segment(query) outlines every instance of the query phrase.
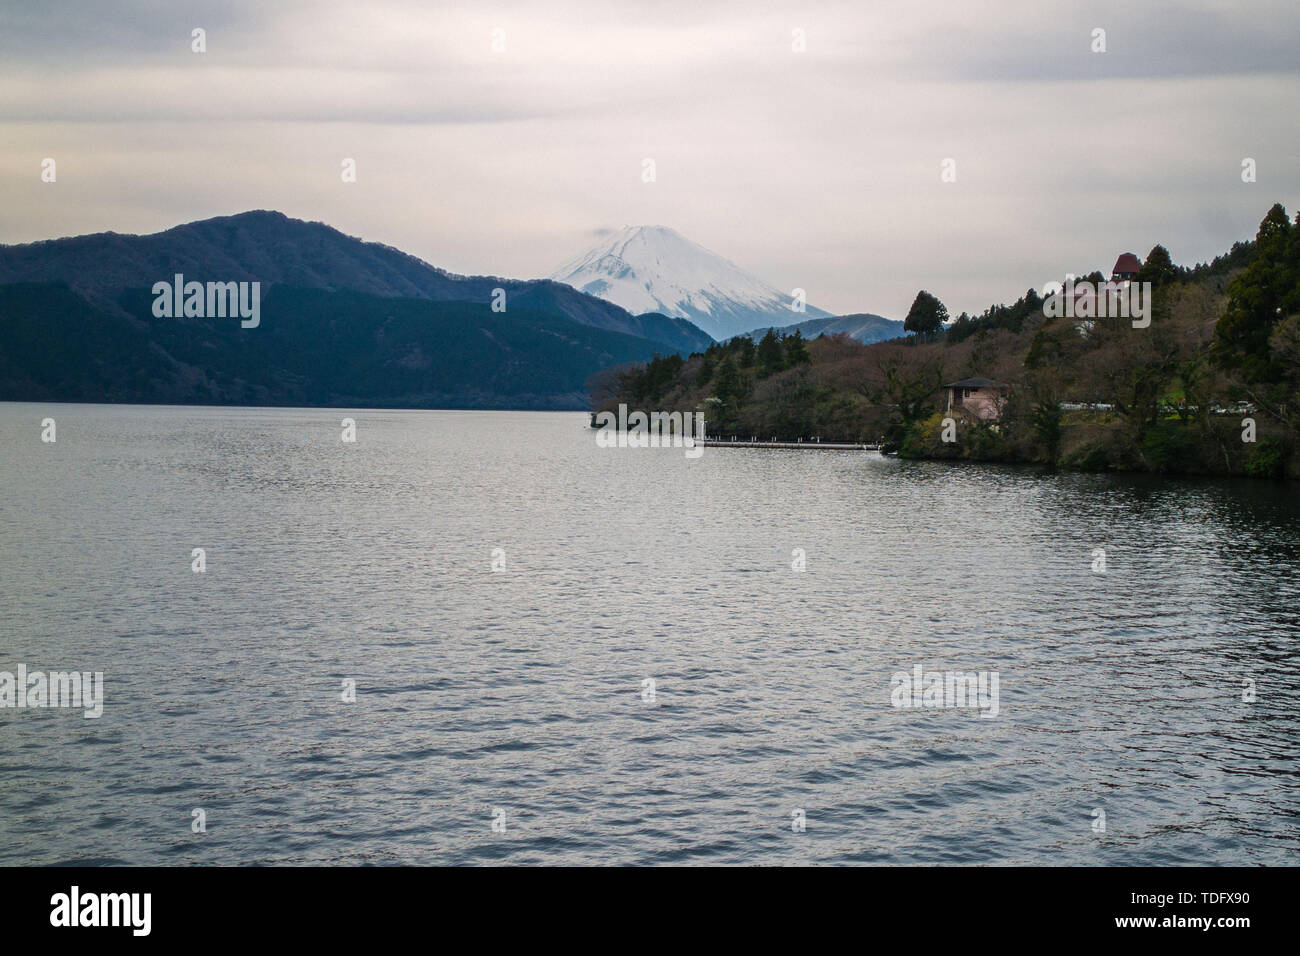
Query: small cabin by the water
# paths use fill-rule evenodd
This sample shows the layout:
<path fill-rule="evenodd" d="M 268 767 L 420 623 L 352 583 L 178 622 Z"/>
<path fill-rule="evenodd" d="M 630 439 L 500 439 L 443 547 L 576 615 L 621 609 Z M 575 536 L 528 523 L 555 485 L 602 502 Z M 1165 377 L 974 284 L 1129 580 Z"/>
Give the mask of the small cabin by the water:
<path fill-rule="evenodd" d="M 1011 386 L 986 378 L 974 377 L 947 384 L 943 386 L 948 392 L 948 412 L 961 409 L 981 420 L 990 421 L 998 420 Z"/>

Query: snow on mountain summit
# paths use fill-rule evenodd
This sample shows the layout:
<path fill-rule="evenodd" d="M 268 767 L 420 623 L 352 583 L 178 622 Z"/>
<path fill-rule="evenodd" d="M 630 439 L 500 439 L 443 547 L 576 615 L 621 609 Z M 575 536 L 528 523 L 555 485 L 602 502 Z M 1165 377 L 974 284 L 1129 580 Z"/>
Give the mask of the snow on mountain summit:
<path fill-rule="evenodd" d="M 596 246 L 557 269 L 549 277 L 638 314 L 654 312 L 689 320 L 720 341 L 761 326 L 784 326 L 800 320 L 830 315 L 810 305 L 803 314 L 792 311 L 790 296 L 765 283 L 724 258 L 683 237 L 673 229 L 661 226 L 628 226 L 602 239 Z"/>

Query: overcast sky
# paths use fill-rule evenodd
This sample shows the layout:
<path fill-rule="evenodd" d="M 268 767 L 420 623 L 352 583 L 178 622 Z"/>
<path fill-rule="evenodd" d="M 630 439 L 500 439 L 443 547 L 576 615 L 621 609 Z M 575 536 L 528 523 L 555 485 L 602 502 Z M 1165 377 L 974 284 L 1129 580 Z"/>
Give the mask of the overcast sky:
<path fill-rule="evenodd" d="M 668 225 L 782 289 L 805 288 L 809 302 L 836 313 L 870 311 L 901 318 L 919 287 L 935 292 L 954 314 L 1008 300 L 1067 271 L 1108 270 L 1117 254 L 1165 243 L 1180 264 L 1206 259 L 1254 232 L 1269 204 L 1300 205 L 1300 4 L 1294 1 L 1072 2 L 865 0 L 790 3 L 624 0 L 447 3 L 425 0 L 368 0 L 362 3 L 0 0 L 0 243 L 100 231 L 151 232 L 196 219 L 266 207 L 398 247 L 456 272 L 541 276 L 585 249 L 602 230 L 637 224 Z M 41 183 L 41 160 L 57 161 L 57 183 Z M 357 160 L 357 183 L 340 181 L 344 157 Z M 207 53 L 191 53 L 191 30 L 206 30 Z M 1257 162 L 1257 183 L 1241 182 L 1245 157 Z M 1105 29 L 1106 53 L 1091 52 L 1095 28 Z M 946 158 L 955 160 L 956 182 L 940 181 Z M 656 182 L 641 181 L 646 158 L 655 160 Z M 795 29 L 806 35 L 806 52 L 792 50 Z M 504 52 L 493 51 L 494 30 L 504 31 Z"/>

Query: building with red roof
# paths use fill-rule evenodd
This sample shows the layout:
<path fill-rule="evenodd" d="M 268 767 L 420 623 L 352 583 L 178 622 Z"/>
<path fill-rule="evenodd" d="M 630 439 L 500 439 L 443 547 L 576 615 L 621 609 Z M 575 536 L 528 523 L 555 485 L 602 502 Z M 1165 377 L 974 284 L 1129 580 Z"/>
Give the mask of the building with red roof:
<path fill-rule="evenodd" d="M 1141 267 L 1141 262 L 1135 254 L 1128 252 L 1119 255 L 1112 272 L 1112 281 L 1130 281 L 1135 279 Z"/>

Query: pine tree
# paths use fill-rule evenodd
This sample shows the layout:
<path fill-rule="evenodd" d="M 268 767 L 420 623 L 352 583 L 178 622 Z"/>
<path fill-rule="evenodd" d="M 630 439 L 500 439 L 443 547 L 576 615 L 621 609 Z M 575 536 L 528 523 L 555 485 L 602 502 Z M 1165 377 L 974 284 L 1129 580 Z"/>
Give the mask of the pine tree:
<path fill-rule="evenodd" d="M 788 367 L 811 362 L 811 356 L 800 330 L 796 329 L 793 333 L 784 340 L 786 352 L 786 363 Z"/>
<path fill-rule="evenodd" d="M 757 357 L 760 368 L 760 377 L 766 377 L 785 368 L 785 357 L 781 342 L 774 329 L 769 328 L 757 347 Z"/>
<path fill-rule="evenodd" d="M 1137 275 L 1137 281 L 1142 282 L 1150 281 L 1156 287 L 1162 286 L 1178 278 L 1180 273 L 1174 265 L 1167 249 L 1162 245 L 1157 244 L 1148 254 Z"/>
<path fill-rule="evenodd" d="M 1274 327 L 1287 312 L 1300 308 L 1300 295 L 1296 291 L 1300 273 L 1293 259 L 1297 242 L 1293 234 L 1300 228 L 1291 226 L 1283 206 L 1275 203 L 1261 223 L 1256 240 L 1256 254 L 1250 265 L 1228 285 L 1229 300 L 1226 312 L 1216 325 L 1216 344 L 1221 362 L 1227 366 L 1241 366 L 1249 381 L 1268 377 L 1268 342 Z"/>
<path fill-rule="evenodd" d="M 704 356 L 696 376 L 696 386 L 702 386 L 707 385 L 712 378 L 715 372 L 715 363 L 712 356 L 706 353 Z"/>
<path fill-rule="evenodd" d="M 915 298 L 904 323 L 905 330 L 921 336 L 931 336 L 942 328 L 948 317 L 947 309 L 939 299 L 922 289 Z"/>
<path fill-rule="evenodd" d="M 739 366 L 742 368 L 750 368 L 754 365 L 756 356 L 756 347 L 753 340 L 750 336 L 746 335 L 741 338 L 739 348 Z"/>
<path fill-rule="evenodd" d="M 726 406 L 730 406 L 739 397 L 741 389 L 739 375 L 730 356 L 726 356 L 719 365 L 714 379 L 713 390 L 714 396 Z"/>

